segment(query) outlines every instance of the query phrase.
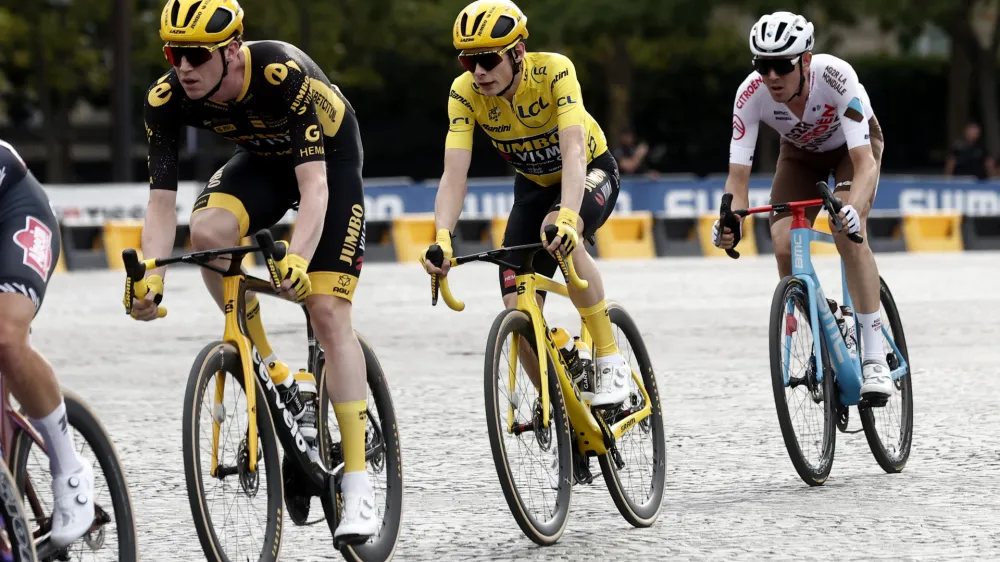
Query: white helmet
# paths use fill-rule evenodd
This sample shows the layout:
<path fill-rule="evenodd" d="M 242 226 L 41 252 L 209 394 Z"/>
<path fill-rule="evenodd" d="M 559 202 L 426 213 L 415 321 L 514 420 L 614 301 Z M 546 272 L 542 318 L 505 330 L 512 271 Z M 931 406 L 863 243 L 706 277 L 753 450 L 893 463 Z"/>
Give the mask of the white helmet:
<path fill-rule="evenodd" d="M 789 56 L 794 57 L 812 49 L 814 43 L 813 24 L 809 22 L 802 16 L 789 12 L 782 11 L 762 16 L 752 27 L 749 38 L 750 48 L 754 56 L 777 57 Z"/>

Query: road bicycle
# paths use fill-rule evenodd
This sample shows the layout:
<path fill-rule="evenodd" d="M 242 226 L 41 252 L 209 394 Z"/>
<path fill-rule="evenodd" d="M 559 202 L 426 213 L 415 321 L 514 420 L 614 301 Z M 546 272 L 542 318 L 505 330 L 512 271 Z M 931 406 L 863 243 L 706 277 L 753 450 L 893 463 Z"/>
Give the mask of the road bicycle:
<path fill-rule="evenodd" d="M 195 527 L 207 560 L 249 560 L 273 561 L 279 558 L 283 525 L 282 499 L 295 525 L 311 525 L 324 520 L 306 521 L 313 496 L 319 498 L 331 536 L 339 523 L 344 462 L 337 424 L 326 385 L 325 352 L 314 336 L 307 307 L 299 304 L 305 315 L 308 346 L 307 367 L 296 376 L 317 374 L 317 449 L 306 441 L 296 420 L 292 417 L 259 354 L 246 325 L 246 291 L 278 297 L 281 280 L 278 270 L 288 247 L 282 242 L 276 244 L 270 230 L 264 228 L 255 235 L 256 244 L 188 253 L 170 258 L 140 261 L 134 248 L 122 251 L 126 274 L 126 308 L 130 312 L 132 295 L 141 299 L 148 291 L 144 279 L 145 271 L 178 262 L 195 264 L 223 275 L 225 326 L 222 339 L 207 344 L 197 356 L 191 370 L 184 401 L 183 448 L 187 489 Z M 346 560 L 369 562 L 391 560 L 398 542 L 402 513 L 402 465 L 396 417 L 387 381 L 373 350 L 364 337 L 356 332 L 365 357 L 368 394 L 366 441 L 366 466 L 382 504 L 378 505 L 379 530 L 364 543 L 346 536 L 334 541 L 334 546 Z M 258 529 L 240 531 L 236 538 L 218 537 L 219 519 L 225 531 L 228 517 L 251 520 L 244 512 L 265 512 L 266 519 Z M 249 503 L 257 497 L 262 482 L 266 487 L 264 508 L 242 510 L 229 505 L 213 508 L 208 502 L 228 492 Z M 267 281 L 245 273 L 241 266 L 245 255 L 260 251 L 271 278 Z M 222 256 L 232 256 L 227 270 L 209 263 Z M 222 423 L 233 420 L 235 428 L 223 430 Z M 166 316 L 166 308 L 158 306 L 158 315 Z M 214 492 L 205 489 L 211 484 L 218 485 Z M 279 443 L 285 460 L 279 458 Z M 200 432 L 210 429 L 208 437 Z"/>
<path fill-rule="evenodd" d="M 510 268 L 515 274 L 517 306 L 499 313 L 492 325 L 486 345 L 484 373 L 485 404 L 490 443 L 498 478 L 510 511 L 524 534 L 540 546 L 556 544 L 566 527 L 573 483 L 591 483 L 590 457 L 597 456 L 609 493 L 622 516 L 635 527 L 651 527 L 660 513 L 666 474 L 666 449 L 662 411 L 653 368 L 637 326 L 621 304 L 610 300 L 607 307 L 620 349 L 633 368 L 630 395 L 620 406 L 595 408 L 580 387 L 595 389 L 592 371 L 574 378 L 553 336 L 558 329 L 549 327 L 536 300 L 539 290 L 568 297 L 568 287 L 534 271 L 531 259 L 544 245 L 537 243 L 496 249 L 483 253 L 451 258 L 451 268 L 478 260 Z M 436 306 L 439 290 L 449 308 L 461 312 L 465 304 L 453 298 L 446 277 L 432 276 L 432 305 Z M 555 255 L 565 279 L 583 291 L 589 284 L 577 276 L 570 256 Z M 593 342 L 581 318 L 580 346 L 594 354 Z M 439 267 L 445 258 L 439 246 L 433 244 L 426 253 L 429 260 Z M 522 264 L 505 262 L 512 252 L 525 252 Z M 550 243 L 558 228 L 551 224 L 545 231 Z M 510 458 L 527 451 L 527 459 Z M 526 475 L 518 471 L 533 462 Z M 547 360 L 540 359 L 538 350 L 543 349 Z M 523 376 L 518 377 L 519 356 Z M 640 459 L 628 457 L 638 451 Z M 529 488 L 540 483 L 539 491 Z"/>
<path fill-rule="evenodd" d="M 770 313 L 769 338 L 772 385 L 779 423 L 787 451 L 800 478 L 811 486 L 822 485 L 828 478 L 834 458 L 836 431 L 855 433 L 860 430 L 848 431 L 849 407 L 855 406 L 858 410 L 869 447 L 878 464 L 888 473 L 897 473 L 903 470 L 909 456 L 912 437 L 912 407 L 911 370 L 902 323 L 896 304 L 884 279 L 880 277 L 881 329 L 885 354 L 893 383 L 893 393 L 890 397 L 872 398 L 861 396 L 863 340 L 857 336 L 857 353 L 849 352 L 845 337 L 854 337 L 842 327 L 835 316 L 838 304 L 825 296 L 811 259 L 810 243 L 815 242 L 834 244 L 834 235 L 813 229 L 805 215 L 807 208 L 821 206 L 827 210 L 835 232 L 843 230 L 839 214 L 843 203 L 833 195 L 825 182 L 818 182 L 821 198 L 731 211 L 732 194 L 724 194 L 720 211 L 720 223 L 739 233 L 738 216 L 774 212 L 792 212 L 790 232 L 793 273 L 781 279 L 775 290 Z M 822 427 L 822 433 L 803 435 L 792 426 L 793 418 L 813 405 L 818 406 L 819 416 L 799 429 L 803 431 Z M 844 309 L 853 309 L 843 259 L 840 263 Z M 795 351 L 800 370 L 791 375 L 790 361 Z M 864 242 L 860 234 L 852 233 L 847 237 L 856 244 Z M 728 248 L 728 255 L 737 260 L 739 252 Z M 792 342 L 798 336 L 805 336 L 802 341 Z"/>
<path fill-rule="evenodd" d="M 3 538 L 0 542 L 0 560 L 66 561 L 92 557 L 131 562 L 139 559 L 133 507 L 124 470 L 110 437 L 97 416 L 79 396 L 67 389 L 61 389 L 66 409 L 68 427 L 78 433 L 75 441 L 78 447 L 84 443 L 90 447 L 97 465 L 94 469 L 94 522 L 86 533 L 68 546 L 57 548 L 50 541 L 53 502 L 49 464 L 44 441 L 28 420 L 12 405 L 7 388 L 0 388 L 0 440 L 4 461 L 0 486 L 0 513 L 3 517 Z M 86 463 L 89 455 L 80 455 Z"/>

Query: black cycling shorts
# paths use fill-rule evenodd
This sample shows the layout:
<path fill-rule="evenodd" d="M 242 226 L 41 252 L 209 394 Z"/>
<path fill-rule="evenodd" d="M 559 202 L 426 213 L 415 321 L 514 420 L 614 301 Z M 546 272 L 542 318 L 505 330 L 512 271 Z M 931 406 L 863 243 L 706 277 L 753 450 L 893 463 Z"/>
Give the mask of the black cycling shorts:
<path fill-rule="evenodd" d="M 47 284 L 57 264 L 62 249 L 58 222 L 52 210 L 47 196 L 41 185 L 32 175 L 28 174 L 16 183 L 0 192 L 0 293 L 19 293 L 31 299 L 34 303 L 36 315 L 42 304 Z"/>
<path fill-rule="evenodd" d="M 521 175 L 517 175 L 514 182 L 514 202 L 508 217 L 502 245 L 510 246 L 541 242 L 541 228 L 545 218 L 551 212 L 559 210 L 561 199 L 561 182 L 544 188 Z M 617 162 L 609 150 L 591 161 L 587 168 L 584 193 L 579 214 L 584 226 L 578 243 L 585 244 L 584 240 L 596 233 L 613 211 L 620 188 L 620 178 Z M 554 258 L 544 249 L 535 254 L 532 265 L 536 273 L 550 277 L 554 275 L 558 265 Z M 514 272 L 502 265 L 499 269 L 499 280 L 502 296 L 516 291 Z M 508 261 L 520 264 L 524 258 L 523 252 L 513 252 Z"/>
<path fill-rule="evenodd" d="M 363 151 L 358 125 L 354 114 L 347 111 L 336 137 L 326 140 L 325 153 L 329 194 L 323 229 L 317 248 L 308 268 L 313 293 L 338 296 L 350 301 L 356 288 L 363 262 L 365 239 L 364 199 L 362 175 Z M 280 220 L 290 208 L 298 208 L 300 194 L 291 155 L 256 155 L 238 147 L 232 158 L 214 174 L 197 200 L 193 212 L 208 208 L 224 208 L 235 214 L 239 221 L 241 238 L 272 226 Z"/>

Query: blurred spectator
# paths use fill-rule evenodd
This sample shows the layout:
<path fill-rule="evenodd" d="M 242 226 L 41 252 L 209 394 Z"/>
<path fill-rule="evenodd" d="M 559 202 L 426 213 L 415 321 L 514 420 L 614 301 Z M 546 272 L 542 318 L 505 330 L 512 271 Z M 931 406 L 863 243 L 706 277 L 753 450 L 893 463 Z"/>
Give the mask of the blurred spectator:
<path fill-rule="evenodd" d="M 630 128 L 626 128 L 621 133 L 619 139 L 620 146 L 612 151 L 617 161 L 622 176 L 627 176 L 644 174 L 650 177 L 656 177 L 659 173 L 650 169 L 647 157 L 650 148 L 646 142 L 636 143 L 634 131 Z"/>
<path fill-rule="evenodd" d="M 973 176 L 981 180 L 995 176 L 995 162 L 993 157 L 987 153 L 981 141 L 981 130 L 979 125 L 973 121 L 965 126 L 963 134 L 964 138 L 956 142 L 952 148 L 945 165 L 945 176 Z"/>

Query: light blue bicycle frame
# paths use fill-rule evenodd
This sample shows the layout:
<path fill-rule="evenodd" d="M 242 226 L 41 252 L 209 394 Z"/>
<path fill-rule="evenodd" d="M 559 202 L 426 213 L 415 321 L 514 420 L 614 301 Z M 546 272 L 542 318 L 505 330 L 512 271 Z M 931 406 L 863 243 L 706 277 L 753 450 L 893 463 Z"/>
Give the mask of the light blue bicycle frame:
<path fill-rule="evenodd" d="M 860 353 L 854 360 L 850 356 L 840 330 L 827 302 L 811 260 L 810 243 L 814 241 L 834 244 L 834 237 L 830 234 L 807 227 L 791 228 L 792 271 L 793 276 L 803 282 L 807 290 L 811 327 L 814 338 L 814 351 L 817 382 L 822 382 L 824 375 L 820 339 L 815 335 L 822 334 L 830 351 L 833 374 L 839 389 L 839 400 L 843 406 L 857 405 L 861 398 L 862 374 Z M 883 324 L 882 332 L 900 363 L 891 373 L 892 381 L 897 380 L 907 372 L 908 364 Z M 789 384 L 788 362 L 791 345 L 791 334 L 785 334 L 785 339 L 783 383 L 786 388 Z M 847 286 L 845 265 L 841 258 L 841 276 L 845 305 L 853 308 Z M 790 299 L 786 304 L 786 313 L 792 313 L 794 307 Z M 860 330 L 856 328 L 856 336 L 860 344 Z M 821 333 L 820 323 L 824 329 Z"/>

